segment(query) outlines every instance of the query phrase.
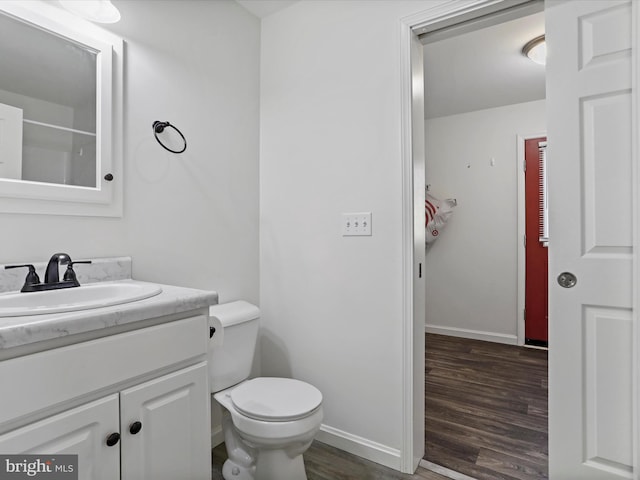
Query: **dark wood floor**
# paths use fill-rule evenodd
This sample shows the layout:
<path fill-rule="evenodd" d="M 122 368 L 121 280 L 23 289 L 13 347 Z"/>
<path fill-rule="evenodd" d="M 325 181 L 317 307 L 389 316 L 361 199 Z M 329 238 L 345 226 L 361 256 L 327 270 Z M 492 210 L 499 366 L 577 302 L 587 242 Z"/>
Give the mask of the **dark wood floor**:
<path fill-rule="evenodd" d="M 319 442 L 315 441 L 310 448 L 304 455 L 304 457 L 308 480 L 449 480 L 447 478 L 432 472 L 419 468 L 415 475 L 403 474 L 393 470 Z M 222 466 L 227 457 L 224 443 L 213 449 L 212 454 L 213 473 L 212 480 L 224 480 L 221 474 Z"/>
<path fill-rule="evenodd" d="M 480 480 L 533 480 L 548 478 L 547 381 L 547 351 L 439 335 L 426 334 L 426 450 L 424 459 Z"/>

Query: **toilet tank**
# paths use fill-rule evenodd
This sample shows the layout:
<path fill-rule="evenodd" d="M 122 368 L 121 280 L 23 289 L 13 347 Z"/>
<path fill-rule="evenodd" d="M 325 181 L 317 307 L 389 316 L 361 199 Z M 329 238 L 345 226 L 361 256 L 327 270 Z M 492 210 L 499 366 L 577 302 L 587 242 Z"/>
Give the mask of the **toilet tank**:
<path fill-rule="evenodd" d="M 237 384 L 249 377 L 254 357 L 257 338 L 260 312 L 257 306 L 245 301 L 237 301 L 228 303 L 211 306 L 209 314 L 213 321 L 218 320 L 223 327 L 222 345 L 210 346 L 208 360 L 211 392 L 215 393 Z"/>

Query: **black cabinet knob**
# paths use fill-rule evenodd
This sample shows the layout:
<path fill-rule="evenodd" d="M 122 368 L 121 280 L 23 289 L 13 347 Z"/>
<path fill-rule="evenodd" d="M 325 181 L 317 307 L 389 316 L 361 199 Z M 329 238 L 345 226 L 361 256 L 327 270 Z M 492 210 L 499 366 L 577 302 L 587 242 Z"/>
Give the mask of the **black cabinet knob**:
<path fill-rule="evenodd" d="M 114 177 L 113 174 L 109 173 L 105 175 L 104 178 L 107 181 L 112 181 Z"/>
<path fill-rule="evenodd" d="M 142 427 L 142 423 L 140 421 L 136 421 L 132 423 L 129 428 L 129 432 L 134 435 L 141 431 Z"/>
<path fill-rule="evenodd" d="M 215 327 L 210 326 L 209 329 L 210 338 L 212 338 L 216 331 Z"/>
<path fill-rule="evenodd" d="M 107 437 L 106 444 L 110 447 L 115 445 L 119 442 L 120 438 L 120 434 L 116 432 L 114 432 Z"/>

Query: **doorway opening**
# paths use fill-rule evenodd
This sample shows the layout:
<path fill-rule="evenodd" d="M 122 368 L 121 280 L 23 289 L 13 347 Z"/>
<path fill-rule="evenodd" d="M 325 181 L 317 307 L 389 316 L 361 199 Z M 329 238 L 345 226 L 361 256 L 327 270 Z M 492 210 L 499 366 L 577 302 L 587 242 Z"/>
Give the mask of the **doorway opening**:
<path fill-rule="evenodd" d="M 519 188 L 524 172 L 518 158 L 518 139 L 528 132 L 545 132 L 545 69 L 519 54 L 524 43 L 544 33 L 544 5 L 534 0 L 502 9 L 426 32 L 420 37 L 424 50 L 425 94 L 425 177 L 432 196 L 457 199 L 457 206 L 446 228 L 427 251 L 424 268 L 426 287 L 425 325 L 427 350 L 425 444 L 426 466 L 440 466 L 477 478 L 546 478 L 547 458 L 542 454 L 530 457 L 520 449 L 525 442 L 531 451 L 547 451 L 547 353 L 523 349 L 523 343 L 541 345 L 547 338 L 536 331 L 529 336 L 523 310 L 520 306 L 520 288 L 526 288 L 519 261 L 522 238 L 519 231 Z M 546 284 L 532 284 L 527 300 L 543 297 L 542 312 L 546 311 Z M 520 417 L 514 409 L 536 413 Z M 479 365 L 490 366 L 483 372 Z"/>

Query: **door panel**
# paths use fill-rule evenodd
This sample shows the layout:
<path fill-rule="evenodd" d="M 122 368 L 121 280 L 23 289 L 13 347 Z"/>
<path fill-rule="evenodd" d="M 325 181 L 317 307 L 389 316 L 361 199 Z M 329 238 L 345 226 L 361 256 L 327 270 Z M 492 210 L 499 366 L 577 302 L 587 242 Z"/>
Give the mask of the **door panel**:
<path fill-rule="evenodd" d="M 632 375 L 634 347 L 632 343 L 632 207 L 633 203 L 631 133 L 631 2 L 620 0 L 576 0 L 569 2 L 547 1 L 546 6 L 546 35 L 549 46 L 547 69 L 548 178 L 550 210 L 549 285 L 549 426 L 549 473 L 552 480 L 609 480 L 632 477 L 633 421 Z M 573 288 L 562 288 L 555 279 L 561 272 L 572 272 L 578 279 Z"/>
<path fill-rule="evenodd" d="M 122 470 L 122 480 L 152 479 L 157 480 L 174 480 L 182 478 L 193 480 L 209 480 L 211 475 L 210 402 L 210 393 L 208 387 L 208 368 L 206 363 L 201 363 L 150 381 L 121 392 Z M 130 429 L 134 422 L 141 422 L 141 430 L 135 432 Z"/>
<path fill-rule="evenodd" d="M 585 460 L 594 467 L 607 467 L 616 470 L 625 476 L 632 464 L 631 446 L 632 438 L 632 424 L 629 420 L 632 405 L 631 346 L 632 332 L 631 311 L 627 309 L 596 307 L 584 307 L 585 387 Z"/>
<path fill-rule="evenodd" d="M 631 119 L 631 91 L 628 89 L 582 100 L 583 126 L 582 130 L 584 155 L 583 162 L 584 178 L 583 185 L 585 204 L 585 222 L 583 228 L 584 254 L 600 253 L 621 254 L 626 255 L 631 252 L 632 236 L 631 210 L 632 206 L 629 200 L 631 196 L 631 128 L 619 128 L 623 125 L 609 123 L 611 119 Z"/>
<path fill-rule="evenodd" d="M 71 454 L 78 455 L 78 478 L 94 480 L 117 480 L 120 475 L 120 444 L 108 447 L 105 442 L 108 435 L 119 431 L 119 401 L 117 393 L 104 398 L 31 424 L 0 436 L 0 451 L 4 454 Z"/>

